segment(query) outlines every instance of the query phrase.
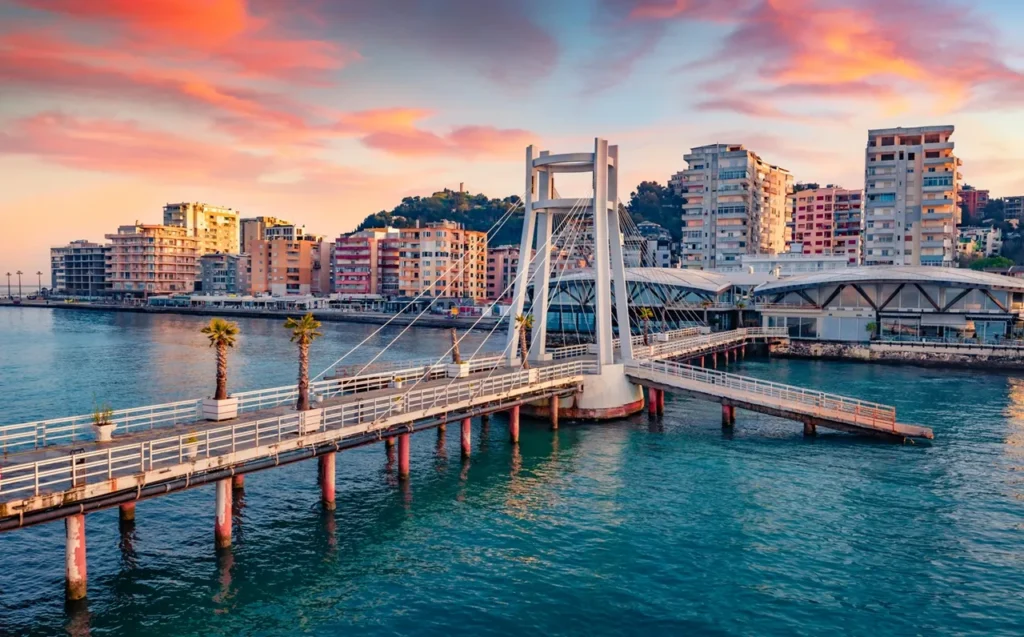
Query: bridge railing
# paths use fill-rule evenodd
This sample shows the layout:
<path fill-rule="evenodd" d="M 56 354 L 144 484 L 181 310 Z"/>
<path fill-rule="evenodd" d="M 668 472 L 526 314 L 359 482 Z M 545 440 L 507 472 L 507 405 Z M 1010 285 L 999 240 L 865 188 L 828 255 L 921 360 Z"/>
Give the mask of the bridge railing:
<path fill-rule="evenodd" d="M 854 421 L 867 420 L 876 425 L 891 425 L 895 431 L 896 415 L 895 408 L 891 406 L 799 387 L 788 385 L 662 360 L 658 361 L 635 361 L 631 366 L 633 370 L 667 376 L 778 399 L 790 404 L 794 403 L 813 408 L 811 412 L 825 416 L 830 412 L 838 412 L 851 416 Z"/>
<path fill-rule="evenodd" d="M 115 442 L 105 448 L 4 467 L 0 480 L 0 495 L 26 497 L 65 490 L 83 485 L 188 463 L 198 458 L 208 458 L 271 444 L 304 433 L 299 412 L 291 412 L 277 417 L 240 422 L 134 443 L 119 445 Z M 496 396 L 537 383 L 562 380 L 570 381 L 596 370 L 596 363 L 589 361 L 572 361 L 556 365 L 496 375 L 489 378 L 457 381 L 442 387 L 414 389 L 404 394 L 376 397 L 324 408 L 323 428 L 341 431 L 339 439 L 359 434 L 385 425 L 384 420 L 406 414 L 419 414 L 449 405 Z M 345 428 L 355 428 L 349 434 Z"/>

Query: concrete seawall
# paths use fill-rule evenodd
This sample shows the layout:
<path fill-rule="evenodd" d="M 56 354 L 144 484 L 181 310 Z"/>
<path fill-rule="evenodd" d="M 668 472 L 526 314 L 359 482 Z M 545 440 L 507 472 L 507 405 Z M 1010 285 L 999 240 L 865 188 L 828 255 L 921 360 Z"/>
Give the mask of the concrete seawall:
<path fill-rule="evenodd" d="M 771 356 L 829 360 L 845 360 L 889 364 L 905 364 L 921 366 L 999 369 L 1024 369 L 1024 348 L 1018 347 L 990 345 L 931 343 L 895 343 L 883 342 L 861 343 L 803 340 L 791 340 L 786 343 L 772 344 Z"/>
<path fill-rule="evenodd" d="M 169 314 L 203 316 L 262 318 L 282 320 L 290 316 L 298 316 L 304 314 L 304 310 L 279 311 L 275 310 L 246 310 L 226 308 L 196 308 L 132 306 L 73 303 L 52 303 L 24 302 L 16 306 L 8 301 L 1 301 L 0 308 L 15 307 L 49 309 L 63 311 L 107 311 L 152 314 Z M 357 323 L 381 325 L 391 320 L 391 325 L 402 326 L 410 324 L 415 320 L 418 327 L 449 328 L 453 327 L 463 329 L 471 327 L 479 317 L 462 317 L 456 318 L 426 315 L 416 320 L 417 312 L 395 316 L 390 314 L 345 312 L 334 310 L 312 310 L 313 315 L 320 321 Z M 489 329 L 497 323 L 497 318 L 485 317 L 477 324 L 476 329 Z"/>

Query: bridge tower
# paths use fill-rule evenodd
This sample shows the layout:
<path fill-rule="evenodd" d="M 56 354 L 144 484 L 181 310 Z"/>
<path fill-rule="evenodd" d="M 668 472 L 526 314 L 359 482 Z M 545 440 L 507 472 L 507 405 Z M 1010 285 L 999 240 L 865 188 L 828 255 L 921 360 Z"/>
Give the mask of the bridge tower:
<path fill-rule="evenodd" d="M 599 374 L 588 376 L 583 393 L 570 403 L 561 405 L 559 414 L 571 418 L 617 418 L 641 410 L 643 406 L 642 390 L 625 379 L 623 363 L 632 360 L 632 345 L 630 340 L 628 302 L 623 254 L 623 241 L 618 218 L 618 146 L 609 146 L 608 141 L 597 137 L 593 151 L 552 155 L 548 150 L 536 154 L 533 146 L 526 148 L 526 173 L 523 228 L 518 269 L 509 321 L 507 349 L 511 365 L 518 363 L 519 328 L 514 318 L 524 313 L 528 288 L 533 287 L 533 316 L 534 336 L 527 356 L 530 361 L 541 362 L 551 359 L 546 352 L 546 339 L 551 268 L 550 256 L 555 215 L 578 210 L 578 199 L 558 197 L 554 187 L 555 175 L 559 173 L 592 173 L 592 196 L 584 200 L 584 219 L 592 219 L 594 236 L 595 302 L 595 345 Z M 617 356 L 613 341 L 612 310 L 623 329 Z M 616 306 L 612 308 L 612 289 Z M 536 251 L 536 260 L 530 256 Z"/>

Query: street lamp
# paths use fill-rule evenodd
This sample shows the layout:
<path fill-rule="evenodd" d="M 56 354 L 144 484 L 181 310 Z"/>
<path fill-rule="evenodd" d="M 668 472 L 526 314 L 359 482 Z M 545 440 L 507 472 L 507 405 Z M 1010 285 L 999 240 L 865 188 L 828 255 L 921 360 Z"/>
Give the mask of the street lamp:
<path fill-rule="evenodd" d="M 37 287 L 37 294 L 38 296 L 42 296 L 42 288 L 41 279 L 42 273 L 41 271 L 37 271 L 38 282 Z"/>
<path fill-rule="evenodd" d="M 22 271 L 18 270 L 16 273 L 18 277 L 19 291 L 19 300 L 22 296 L 22 287 L 21 276 L 23 273 Z"/>
<path fill-rule="evenodd" d="M 8 282 L 8 298 L 11 298 L 11 274 L 12 273 L 8 272 L 6 274 Z"/>

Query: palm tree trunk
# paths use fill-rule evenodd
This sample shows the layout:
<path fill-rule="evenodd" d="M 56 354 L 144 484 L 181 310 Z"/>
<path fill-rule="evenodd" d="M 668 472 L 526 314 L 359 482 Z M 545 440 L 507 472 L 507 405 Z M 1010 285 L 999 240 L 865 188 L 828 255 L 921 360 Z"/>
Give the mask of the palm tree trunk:
<path fill-rule="evenodd" d="M 309 391 L 308 368 L 309 344 L 306 342 L 301 342 L 299 346 L 300 353 L 299 362 L 298 391 L 297 411 L 305 411 L 309 409 Z"/>
<path fill-rule="evenodd" d="M 455 364 L 461 364 L 462 362 L 459 345 L 459 341 L 456 328 L 453 328 L 450 330 L 452 342 L 452 362 Z"/>
<path fill-rule="evenodd" d="M 643 338 L 643 342 L 645 346 L 649 346 L 649 328 L 650 322 L 649 318 L 644 318 Z"/>
<path fill-rule="evenodd" d="M 216 351 L 217 361 L 216 392 L 214 399 L 218 400 L 223 400 L 227 399 L 227 347 L 225 343 L 217 343 L 217 353 Z"/>
<path fill-rule="evenodd" d="M 520 349 L 523 369 L 530 369 L 527 357 L 528 352 L 527 347 L 527 331 L 524 325 L 520 330 Z"/>

